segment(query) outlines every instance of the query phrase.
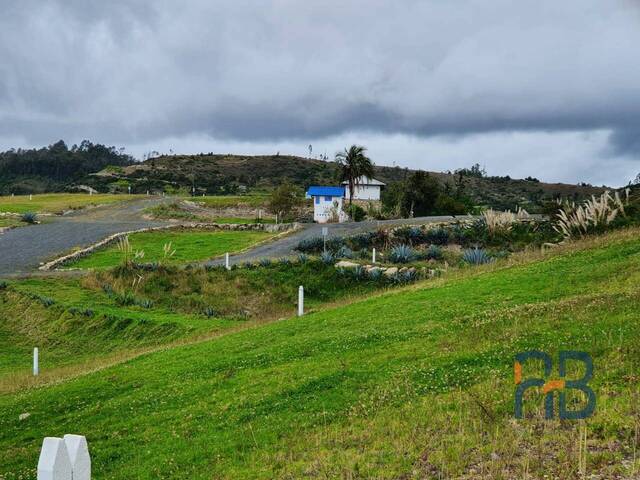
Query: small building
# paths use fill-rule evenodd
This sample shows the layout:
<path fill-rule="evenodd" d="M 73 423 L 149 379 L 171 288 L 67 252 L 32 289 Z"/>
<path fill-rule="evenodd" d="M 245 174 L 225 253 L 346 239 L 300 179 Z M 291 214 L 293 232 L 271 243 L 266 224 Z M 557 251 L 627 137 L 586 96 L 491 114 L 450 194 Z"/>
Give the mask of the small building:
<path fill-rule="evenodd" d="M 345 191 L 343 187 L 325 186 L 310 186 L 307 192 L 307 197 L 312 198 L 314 211 L 314 221 L 319 223 L 336 222 L 342 222 L 347 220 L 347 215 L 343 212 L 344 196 Z"/>
<path fill-rule="evenodd" d="M 381 190 L 385 185 L 384 183 L 372 178 L 365 177 L 361 177 L 354 187 L 353 200 L 378 201 L 380 200 Z M 341 182 L 345 189 L 345 198 L 350 198 L 348 181 Z"/>

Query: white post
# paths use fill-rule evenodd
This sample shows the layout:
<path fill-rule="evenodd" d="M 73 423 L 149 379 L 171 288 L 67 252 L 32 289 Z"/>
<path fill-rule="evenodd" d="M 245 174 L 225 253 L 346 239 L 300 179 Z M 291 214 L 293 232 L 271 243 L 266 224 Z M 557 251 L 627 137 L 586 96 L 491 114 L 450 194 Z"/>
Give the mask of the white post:
<path fill-rule="evenodd" d="M 93 190 L 91 188 L 89 191 L 89 195 L 92 196 L 92 194 Z"/>
<path fill-rule="evenodd" d="M 73 480 L 91 480 L 91 462 L 87 442 L 85 436 L 68 434 L 63 437 L 69 456 L 72 469 L 72 476 Z"/>
<path fill-rule="evenodd" d="M 39 373 L 39 351 L 38 347 L 35 347 L 33 351 L 33 375 L 38 377 Z"/>
<path fill-rule="evenodd" d="M 32 194 L 29 195 L 29 200 L 32 200 Z"/>
<path fill-rule="evenodd" d="M 225 268 L 228 270 L 230 270 L 229 257 L 229 252 L 225 253 Z"/>
<path fill-rule="evenodd" d="M 376 250 L 374 247 L 372 250 L 372 263 L 375 264 L 376 262 Z"/>
<path fill-rule="evenodd" d="M 298 316 L 300 317 L 304 315 L 304 288 L 303 286 L 299 286 L 298 297 Z"/>
<path fill-rule="evenodd" d="M 128 193 L 130 196 L 131 192 L 131 186 L 128 186 Z"/>
<path fill-rule="evenodd" d="M 146 192 L 147 197 L 148 196 L 150 195 L 150 194 L 148 189 Z"/>
<path fill-rule="evenodd" d="M 37 480 L 72 480 L 73 477 L 71 461 L 64 441 L 60 438 L 50 437 L 46 437 L 43 442 L 37 468 Z"/>

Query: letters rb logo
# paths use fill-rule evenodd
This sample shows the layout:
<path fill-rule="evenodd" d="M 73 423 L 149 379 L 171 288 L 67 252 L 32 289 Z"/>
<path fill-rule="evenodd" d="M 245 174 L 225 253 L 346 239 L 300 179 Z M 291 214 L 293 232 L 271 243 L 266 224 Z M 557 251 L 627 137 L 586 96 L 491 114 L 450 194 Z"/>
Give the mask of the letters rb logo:
<path fill-rule="evenodd" d="M 559 379 L 550 379 L 552 371 L 552 358 L 546 353 L 539 351 L 527 351 L 516 355 L 514 365 L 514 378 L 516 386 L 515 399 L 515 418 L 523 419 L 523 396 L 525 391 L 532 387 L 541 387 L 545 397 L 545 419 L 554 419 L 554 391 L 558 391 L 559 397 L 559 410 L 558 415 L 560 419 L 584 419 L 593 415 L 596 404 L 596 397 L 594 391 L 587 385 L 593 376 L 593 363 L 590 355 L 585 352 L 575 351 L 559 351 Z M 544 378 L 528 378 L 523 380 L 522 373 L 523 366 L 528 359 L 534 359 L 542 361 L 544 365 Z M 586 395 L 587 403 L 581 410 L 567 410 L 567 404 L 566 391 L 571 389 L 580 390 Z M 585 375 L 579 379 L 566 379 L 568 361 L 583 362 L 585 369 Z"/>

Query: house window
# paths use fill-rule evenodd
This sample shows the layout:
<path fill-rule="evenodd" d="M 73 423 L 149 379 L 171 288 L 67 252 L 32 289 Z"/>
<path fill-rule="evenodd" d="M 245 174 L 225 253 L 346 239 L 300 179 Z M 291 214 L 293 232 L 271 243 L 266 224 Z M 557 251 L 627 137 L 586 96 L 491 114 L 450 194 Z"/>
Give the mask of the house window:
<path fill-rule="evenodd" d="M 330 202 L 332 201 L 332 197 L 330 196 L 325 196 L 325 200 L 326 202 Z"/>
<path fill-rule="evenodd" d="M 316 204 L 320 204 L 320 197 L 318 196 L 315 197 L 315 202 Z"/>

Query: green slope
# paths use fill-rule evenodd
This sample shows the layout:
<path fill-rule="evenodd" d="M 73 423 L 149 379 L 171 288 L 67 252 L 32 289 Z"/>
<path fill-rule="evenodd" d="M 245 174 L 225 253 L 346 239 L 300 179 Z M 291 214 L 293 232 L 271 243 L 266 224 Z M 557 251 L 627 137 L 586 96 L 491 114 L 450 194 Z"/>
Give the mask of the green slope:
<path fill-rule="evenodd" d="M 156 353 L 62 384 L 2 397 L 0 405 L 0 479 L 33 478 L 41 437 L 74 432 L 88 435 L 97 478 L 335 478 L 500 478 L 548 473 L 565 479 L 577 476 L 581 456 L 577 441 L 581 423 L 542 421 L 539 401 L 527 405 L 531 418 L 520 422 L 513 421 L 512 361 L 514 353 L 533 348 L 555 354 L 559 349 L 586 350 L 593 356 L 597 373 L 592 384 L 598 395 L 596 415 L 585 424 L 588 441 L 587 469 L 611 477 L 616 472 L 632 475 L 634 432 L 638 427 L 638 367 L 640 363 L 640 297 L 637 286 L 640 275 L 640 241 L 636 230 L 604 237 L 582 248 L 535 262 L 452 279 L 430 289 L 428 284 L 378 296 L 358 303 L 233 334 L 208 342 Z M 32 414 L 27 420 L 17 420 L 23 411 Z"/>

